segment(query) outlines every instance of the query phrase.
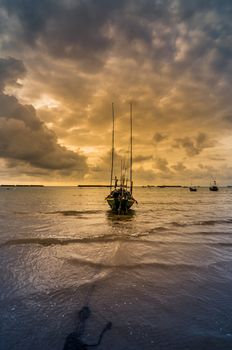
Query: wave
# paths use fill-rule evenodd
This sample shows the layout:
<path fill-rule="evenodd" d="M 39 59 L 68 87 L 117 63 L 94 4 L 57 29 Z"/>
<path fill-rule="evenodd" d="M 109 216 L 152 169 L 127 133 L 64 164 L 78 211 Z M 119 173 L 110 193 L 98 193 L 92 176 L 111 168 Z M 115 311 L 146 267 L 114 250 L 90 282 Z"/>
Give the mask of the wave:
<path fill-rule="evenodd" d="M 156 233 L 154 230 L 146 232 L 140 232 L 129 235 L 122 234 L 122 235 L 115 234 L 109 235 L 99 235 L 83 237 L 75 238 L 68 238 L 46 237 L 39 237 L 17 238 L 8 240 L 0 244 L 0 247 L 12 246 L 23 245 L 40 245 L 46 247 L 56 245 L 60 245 L 62 246 L 74 244 L 101 243 L 123 242 L 144 244 L 153 245 L 196 245 L 221 246 L 232 246 L 232 242 L 196 242 L 176 241 L 148 240 L 149 236 L 151 236 Z M 189 235 L 231 235 L 231 232 L 223 233 L 225 232 L 196 232 Z M 164 231 L 164 228 L 157 227 L 157 232 Z M 141 239 L 146 236 L 148 238 Z"/>
<path fill-rule="evenodd" d="M 194 225 L 207 225 L 212 226 L 218 224 L 232 224 L 232 219 L 217 219 L 215 220 L 208 220 L 196 222 Z"/>
<path fill-rule="evenodd" d="M 175 222 L 171 222 L 171 225 L 175 227 L 183 227 L 188 226 L 191 224 L 183 223 Z"/>
<path fill-rule="evenodd" d="M 34 214 L 32 212 L 28 212 L 24 211 L 26 212 L 18 211 L 16 211 L 12 213 L 14 213 L 14 214 L 19 215 L 23 215 Z"/>
<path fill-rule="evenodd" d="M 78 243 L 92 243 L 101 242 L 105 243 L 112 242 L 130 242 L 138 240 L 138 237 L 147 235 L 147 233 L 137 233 L 139 234 L 127 235 L 101 235 L 84 237 L 76 238 L 68 238 L 46 237 L 41 237 L 43 238 L 38 237 L 34 238 L 30 237 L 26 238 L 12 239 L 0 244 L 0 247 L 8 246 L 21 245 L 28 245 L 26 244 L 33 245 L 40 245 L 44 246 L 59 245 L 66 245 Z"/>
<path fill-rule="evenodd" d="M 192 232 L 188 235 L 193 236 L 201 235 L 206 236 L 231 236 L 232 234 L 232 232 L 215 231 L 214 231 L 201 231 L 197 232 Z"/>
<path fill-rule="evenodd" d="M 74 216 L 85 215 L 96 214 L 102 212 L 101 210 L 83 210 L 79 211 L 73 210 L 67 210 L 63 211 L 63 210 L 61 211 L 47 212 L 44 214 L 59 214 L 65 216 Z"/>
<path fill-rule="evenodd" d="M 184 241 L 179 241 L 181 240 L 175 241 L 168 241 L 154 240 L 156 241 L 145 239 L 140 239 L 135 241 L 138 242 L 142 244 L 155 245 L 155 246 L 159 245 L 163 245 L 168 246 L 166 245 L 175 246 L 208 246 L 215 247 L 219 246 L 226 247 L 232 247 L 232 242 L 196 242 L 188 241 L 190 242 Z"/>
<path fill-rule="evenodd" d="M 176 221 L 169 223 L 173 226 L 176 227 L 180 227 L 197 226 L 210 226 L 219 225 L 228 224 L 232 224 L 232 219 L 217 219 L 215 220 L 205 220 L 193 222 L 174 222 Z"/>
<path fill-rule="evenodd" d="M 213 243 L 206 244 L 208 245 L 212 245 L 226 247 L 232 247 L 232 243 L 230 242 L 217 242 Z"/>
<path fill-rule="evenodd" d="M 149 267 L 153 268 L 172 269 L 176 270 L 189 269 L 201 269 L 207 267 L 208 269 L 211 265 L 214 266 L 214 263 L 210 264 L 202 264 L 196 265 L 198 264 L 184 263 L 173 263 L 158 261 L 145 261 L 141 262 L 141 261 L 136 262 L 120 263 L 115 262 L 109 263 L 102 261 L 97 262 L 92 260 L 90 260 L 77 256 L 78 257 L 74 257 L 66 259 L 69 264 L 74 265 L 79 265 L 77 266 L 83 265 L 101 269 L 103 268 L 108 269 L 112 269 L 117 268 L 124 269 L 149 268 Z"/>
<path fill-rule="evenodd" d="M 35 212 L 37 213 L 31 212 L 15 211 L 14 214 L 19 215 L 23 215 L 40 214 L 56 215 L 71 216 L 77 216 L 86 215 L 97 214 L 103 212 L 100 210 L 79 210 L 81 211 L 73 210 L 59 210 L 61 211 L 43 212 Z"/>

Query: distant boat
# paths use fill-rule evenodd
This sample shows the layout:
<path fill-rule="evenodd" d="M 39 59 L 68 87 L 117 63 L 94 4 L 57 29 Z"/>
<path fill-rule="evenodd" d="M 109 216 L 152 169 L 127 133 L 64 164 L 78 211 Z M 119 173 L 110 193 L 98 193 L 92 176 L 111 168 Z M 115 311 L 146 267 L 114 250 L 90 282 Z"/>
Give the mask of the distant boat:
<path fill-rule="evenodd" d="M 113 186 L 114 166 L 114 153 L 115 149 L 114 144 L 114 105 L 112 102 L 112 117 L 113 121 L 112 134 L 112 148 L 111 167 L 110 190 L 109 195 L 105 198 L 112 211 L 119 214 L 127 214 L 128 210 L 132 207 L 134 203 L 137 203 L 132 194 L 133 190 L 132 169 L 132 104 L 130 104 L 130 168 L 130 172 L 129 187 L 128 184 L 128 179 L 126 178 L 126 174 L 127 170 L 126 166 L 121 163 L 121 174 L 119 182 L 117 176 L 114 177 L 114 184 Z"/>
<path fill-rule="evenodd" d="M 190 186 L 189 189 L 191 192 L 197 192 L 197 187 L 195 186 Z"/>
<path fill-rule="evenodd" d="M 216 183 L 216 180 L 214 180 L 213 183 L 212 182 L 209 188 L 210 191 L 218 191 L 219 189 Z"/>

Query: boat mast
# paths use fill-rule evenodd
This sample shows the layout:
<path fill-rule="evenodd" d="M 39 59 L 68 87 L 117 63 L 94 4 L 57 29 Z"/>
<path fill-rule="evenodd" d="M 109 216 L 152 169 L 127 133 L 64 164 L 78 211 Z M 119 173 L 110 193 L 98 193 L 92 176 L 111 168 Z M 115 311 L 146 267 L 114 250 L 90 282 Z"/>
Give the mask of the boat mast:
<path fill-rule="evenodd" d="M 133 188 L 132 171 L 132 164 L 133 166 L 132 161 L 132 103 L 130 103 L 130 191 L 132 195 Z"/>
<path fill-rule="evenodd" d="M 115 120 L 114 113 L 114 103 L 112 103 L 112 146 L 111 163 L 111 173 L 110 186 L 110 190 L 112 190 L 113 173 L 114 171 L 114 118 Z"/>

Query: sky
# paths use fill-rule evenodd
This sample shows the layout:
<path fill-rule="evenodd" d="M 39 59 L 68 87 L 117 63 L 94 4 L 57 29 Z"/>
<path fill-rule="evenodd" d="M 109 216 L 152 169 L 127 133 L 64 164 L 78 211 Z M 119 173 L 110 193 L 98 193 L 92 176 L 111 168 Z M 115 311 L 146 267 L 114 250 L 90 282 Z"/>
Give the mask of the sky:
<path fill-rule="evenodd" d="M 213 177 L 222 185 L 232 184 L 232 113 L 231 94 L 232 72 L 232 0 L 40 0 L 0 0 L 0 184 L 31 183 L 53 185 L 102 184 L 109 183 L 112 121 L 111 110 L 112 101 L 115 107 L 116 171 L 118 176 L 121 159 L 128 159 L 129 129 L 129 104 L 133 102 L 133 161 L 134 184 L 141 185 L 181 184 L 208 185 Z"/>

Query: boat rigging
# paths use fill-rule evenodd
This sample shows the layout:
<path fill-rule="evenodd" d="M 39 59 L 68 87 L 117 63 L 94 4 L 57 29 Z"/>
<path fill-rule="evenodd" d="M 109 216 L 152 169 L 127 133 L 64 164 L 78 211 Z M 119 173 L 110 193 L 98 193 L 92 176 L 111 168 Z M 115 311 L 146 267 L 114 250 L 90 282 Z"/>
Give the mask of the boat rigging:
<path fill-rule="evenodd" d="M 117 176 L 114 177 L 114 169 L 115 147 L 115 116 L 114 105 L 112 102 L 112 140 L 111 163 L 110 191 L 110 194 L 105 198 L 112 211 L 121 214 L 126 214 L 133 204 L 138 202 L 133 198 L 132 192 L 133 194 L 133 134 L 132 136 L 133 130 L 133 123 L 132 114 L 133 112 L 132 107 L 132 103 L 130 103 L 130 167 L 129 165 L 130 170 L 129 187 L 128 185 L 127 170 L 127 166 L 125 160 L 121 162 L 121 169 L 120 182 Z M 114 187 L 113 184 L 113 176 L 114 178 Z"/>

